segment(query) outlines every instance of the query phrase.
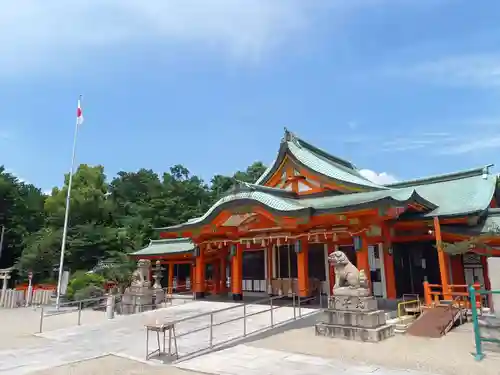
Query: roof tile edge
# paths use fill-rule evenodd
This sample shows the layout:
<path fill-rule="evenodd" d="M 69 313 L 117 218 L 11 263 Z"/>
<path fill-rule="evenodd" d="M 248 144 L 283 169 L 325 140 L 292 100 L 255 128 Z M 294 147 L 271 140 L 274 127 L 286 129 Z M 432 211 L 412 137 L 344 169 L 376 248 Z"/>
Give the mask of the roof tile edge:
<path fill-rule="evenodd" d="M 409 180 L 388 184 L 384 185 L 385 187 L 392 188 L 400 188 L 409 187 L 417 185 L 431 184 L 436 183 L 443 182 L 465 178 L 483 175 L 486 169 L 487 174 L 488 168 L 494 166 L 491 164 L 486 166 L 460 171 L 427 177 Z"/>

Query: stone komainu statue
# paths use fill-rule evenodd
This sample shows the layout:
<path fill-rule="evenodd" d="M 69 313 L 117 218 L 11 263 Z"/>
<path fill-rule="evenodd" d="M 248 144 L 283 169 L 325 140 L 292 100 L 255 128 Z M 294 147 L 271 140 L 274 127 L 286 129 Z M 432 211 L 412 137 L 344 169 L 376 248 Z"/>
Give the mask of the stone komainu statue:
<path fill-rule="evenodd" d="M 333 289 L 348 287 L 352 289 L 369 289 L 369 283 L 364 271 L 365 270 L 358 270 L 349 260 L 345 253 L 341 251 L 335 251 L 329 255 L 328 260 L 330 264 L 334 267 L 335 273 L 335 284 Z"/>
<path fill-rule="evenodd" d="M 140 259 L 137 264 L 137 269 L 133 272 L 132 277 L 132 281 L 131 286 L 139 287 L 148 286 L 149 286 L 150 282 L 149 281 L 149 271 L 151 263 L 149 260 L 144 259 Z"/>

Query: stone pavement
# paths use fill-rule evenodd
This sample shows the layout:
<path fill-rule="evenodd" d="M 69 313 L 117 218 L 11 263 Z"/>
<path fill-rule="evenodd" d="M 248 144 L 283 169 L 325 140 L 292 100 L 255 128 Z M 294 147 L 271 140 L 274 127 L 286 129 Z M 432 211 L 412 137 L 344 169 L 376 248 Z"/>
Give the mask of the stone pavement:
<path fill-rule="evenodd" d="M 122 357 L 111 355 L 101 357 L 73 363 L 44 370 L 36 371 L 29 375 L 207 375 L 200 373 L 181 369 L 168 365 L 160 365 L 156 366 L 146 363 L 128 359 Z"/>
<path fill-rule="evenodd" d="M 269 349 L 260 348 L 244 345 L 239 345 L 228 349 L 210 353 L 206 355 L 178 363 L 174 366 L 182 369 L 220 375 L 300 375 L 324 375 L 328 374 L 351 375 L 364 375 L 368 374 L 379 375 L 431 375 L 431 374 L 409 370 L 386 369 L 380 366 L 348 364 L 344 361 Z"/>
<path fill-rule="evenodd" d="M 36 370 L 46 369 L 111 353 L 115 353 L 130 358 L 144 359 L 146 354 L 144 325 L 154 320 L 170 321 L 235 306 L 235 303 L 219 302 L 196 301 L 182 305 L 170 307 L 134 315 L 122 316 L 115 319 L 94 324 L 78 326 L 46 332 L 36 336 L 44 338 L 42 344 L 23 348 L 0 351 L 0 374 L 9 374 L 16 375 L 27 374 Z M 180 323 L 176 327 L 178 336 L 198 328 L 207 328 L 184 336 L 178 338 L 178 347 L 180 355 L 184 355 L 208 348 L 210 315 Z M 261 311 L 263 313 L 251 316 L 247 320 L 247 334 L 270 327 L 270 319 L 269 306 L 263 305 L 247 305 L 247 314 Z M 239 338 L 243 333 L 243 320 L 236 321 L 219 325 L 213 327 L 213 344 L 216 345 L 230 339 Z M 214 313 L 213 322 L 217 324 L 243 315 L 243 308 L 240 304 L 239 307 L 218 313 Z M 273 317 L 274 325 L 293 319 L 294 313 L 292 307 L 280 307 L 273 311 Z M 302 308 L 302 315 L 315 312 L 317 310 Z M 150 350 L 154 349 L 154 340 L 150 340 Z"/>

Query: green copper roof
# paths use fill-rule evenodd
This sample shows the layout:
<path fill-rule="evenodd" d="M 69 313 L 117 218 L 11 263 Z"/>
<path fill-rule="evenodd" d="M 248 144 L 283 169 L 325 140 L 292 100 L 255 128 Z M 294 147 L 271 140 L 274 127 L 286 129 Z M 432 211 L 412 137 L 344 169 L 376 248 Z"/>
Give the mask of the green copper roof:
<path fill-rule="evenodd" d="M 418 185 L 411 185 L 405 189 L 413 189 L 421 196 L 425 199 L 434 202 L 438 207 L 425 216 L 446 216 L 467 215 L 477 213 L 483 211 L 488 208 L 496 189 L 497 176 L 489 174 L 483 174 L 482 169 L 480 174 L 476 172 L 475 174 L 469 173 L 464 177 L 457 173 L 451 178 L 449 174 L 445 180 L 434 180 L 430 183 L 426 181 Z"/>
<path fill-rule="evenodd" d="M 404 181 L 397 182 L 384 185 L 387 187 L 393 188 L 397 188 L 415 186 L 449 181 L 471 177 L 479 176 L 485 174 L 489 174 L 489 168 L 493 165 L 486 165 L 488 166 L 479 167 L 467 170 L 461 171 L 438 175 L 422 178 Z"/>
<path fill-rule="evenodd" d="M 497 176 L 488 173 L 490 166 L 416 180 L 400 182 L 384 186 L 373 183 L 362 176 L 353 164 L 329 154 L 298 138 L 285 129 L 285 136 L 281 143 L 279 154 L 272 166 L 268 168 L 254 185 L 238 181 L 234 188 L 212 206 L 203 216 L 191 219 L 184 223 L 170 227 L 156 229 L 174 232 L 207 224 L 223 210 L 230 209 L 235 213 L 252 213 L 255 206 L 260 206 L 279 216 L 309 217 L 314 214 L 326 212 L 344 212 L 368 208 L 404 207 L 415 202 L 425 208 L 423 212 L 409 211 L 398 219 L 403 220 L 418 219 L 437 216 L 463 216 L 481 214 L 488 208 L 496 190 Z M 304 195 L 300 196 L 292 191 L 264 186 L 270 177 L 277 171 L 286 155 L 296 163 L 343 184 L 364 188 L 364 192 L 350 193 L 320 193 L 313 196 Z"/>
<path fill-rule="evenodd" d="M 295 216 L 310 217 L 313 213 L 332 212 L 344 212 L 358 209 L 374 207 L 388 208 L 392 206 L 403 206 L 410 203 L 419 203 L 430 210 L 435 209 L 436 205 L 420 197 L 418 193 L 411 189 L 397 190 L 387 190 L 339 195 L 302 199 L 292 192 L 245 183 L 236 186 L 234 190 L 215 203 L 203 216 L 178 225 L 165 228 L 157 228 L 163 230 L 173 231 L 208 224 L 213 217 L 226 208 L 234 207 L 235 211 L 251 212 L 254 205 L 259 205 L 272 212 L 284 216 Z"/>
<path fill-rule="evenodd" d="M 292 133 L 285 129 L 285 135 L 281 143 L 277 158 L 274 162 L 263 174 L 257 181 L 256 184 L 261 185 L 265 184 L 278 169 L 283 159 L 287 155 L 299 164 L 313 171 L 336 181 L 342 184 L 358 187 L 362 187 L 371 190 L 382 190 L 387 188 L 371 181 L 362 176 L 354 165 L 347 161 L 329 154 L 322 150 L 297 137 Z"/>
<path fill-rule="evenodd" d="M 365 208 L 376 207 L 402 206 L 406 204 L 415 203 L 420 204 L 432 211 L 437 207 L 434 203 L 423 198 L 414 189 L 405 189 L 395 190 L 387 190 L 348 194 L 300 199 L 301 204 L 314 208 L 317 211 L 347 211 Z"/>
<path fill-rule="evenodd" d="M 152 256 L 156 255 L 177 254 L 187 253 L 194 250 L 195 246 L 189 238 L 176 238 L 178 239 L 173 239 L 151 240 L 149 245 L 142 249 L 135 252 L 128 254 L 134 256 Z"/>
<path fill-rule="evenodd" d="M 160 229 L 166 229 L 173 230 L 186 227 L 197 226 L 209 222 L 211 218 L 215 216 L 224 209 L 229 207 L 244 208 L 246 205 L 251 206 L 260 205 L 273 212 L 284 215 L 290 214 L 301 215 L 310 215 L 310 208 L 301 204 L 299 200 L 291 198 L 294 194 L 280 189 L 270 188 L 246 183 L 238 183 L 229 193 L 217 201 L 203 216 L 192 219 L 184 223 L 166 228 L 157 228 Z"/>
<path fill-rule="evenodd" d="M 478 219 L 477 224 L 469 225 L 443 225 L 441 229 L 445 232 L 465 235 L 472 236 L 478 236 L 478 235 L 491 233 L 493 235 L 499 235 L 500 227 L 500 209 L 496 208 L 492 209 L 490 208 L 481 215 Z"/>
<path fill-rule="evenodd" d="M 385 208 L 416 203 L 426 208 L 426 212 L 416 214 L 408 217 L 461 216 L 481 213 L 488 208 L 496 188 L 497 179 L 495 175 L 484 173 L 483 169 L 478 169 L 473 173 L 469 171 L 447 175 L 446 178 L 434 178 L 402 184 L 398 187 L 366 192 L 312 197 L 300 196 L 293 192 L 259 185 L 238 182 L 235 188 L 217 202 L 201 217 L 192 219 L 185 223 L 171 227 L 158 229 L 171 231 L 208 224 L 211 219 L 224 209 L 233 208 L 235 212 L 251 212 L 254 206 L 259 205 L 278 215 L 287 216 L 310 216 L 316 213 L 331 212 L 344 212 L 366 208 Z"/>

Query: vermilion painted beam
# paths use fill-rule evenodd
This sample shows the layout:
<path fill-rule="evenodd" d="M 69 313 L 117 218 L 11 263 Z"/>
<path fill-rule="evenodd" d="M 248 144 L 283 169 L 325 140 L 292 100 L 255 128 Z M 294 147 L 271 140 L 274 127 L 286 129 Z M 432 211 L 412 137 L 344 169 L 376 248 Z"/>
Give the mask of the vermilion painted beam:
<path fill-rule="evenodd" d="M 448 258 L 447 254 L 443 251 L 443 242 L 441 234 L 441 228 L 440 223 L 438 217 L 434 217 L 434 228 L 436 243 L 438 254 L 439 267 L 440 271 L 442 288 L 443 288 L 443 293 L 444 299 L 448 300 L 451 299 L 449 288 L 448 262 Z"/>

